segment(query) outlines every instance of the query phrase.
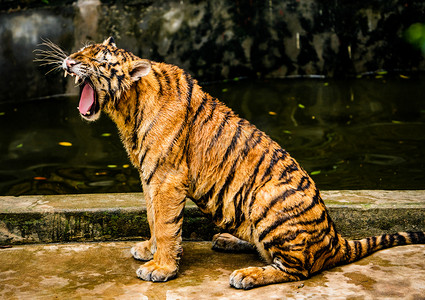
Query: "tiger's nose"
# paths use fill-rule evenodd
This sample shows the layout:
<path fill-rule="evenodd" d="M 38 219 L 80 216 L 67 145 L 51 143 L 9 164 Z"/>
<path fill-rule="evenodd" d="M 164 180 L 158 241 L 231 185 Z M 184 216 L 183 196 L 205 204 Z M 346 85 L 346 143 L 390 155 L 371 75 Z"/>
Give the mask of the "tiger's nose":
<path fill-rule="evenodd" d="M 66 58 L 63 63 L 63 69 L 68 70 L 73 67 L 73 66 L 77 64 L 78 63 L 74 60 L 67 58 Z"/>

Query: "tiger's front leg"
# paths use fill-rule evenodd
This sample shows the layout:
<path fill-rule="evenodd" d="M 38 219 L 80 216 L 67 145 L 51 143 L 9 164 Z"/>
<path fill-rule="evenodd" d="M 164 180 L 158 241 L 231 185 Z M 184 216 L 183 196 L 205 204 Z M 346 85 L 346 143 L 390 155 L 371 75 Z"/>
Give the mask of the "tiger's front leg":
<path fill-rule="evenodd" d="M 140 266 L 137 272 L 137 276 L 141 279 L 148 281 L 166 281 L 176 277 L 178 270 L 178 263 L 182 254 L 181 237 L 183 218 L 183 213 L 187 191 L 183 182 L 178 176 L 168 180 L 163 178 L 157 181 L 153 179 L 145 192 L 149 194 L 152 200 L 153 226 L 150 230 L 154 233 L 156 244 L 156 250 L 153 255 L 153 259 Z"/>
<path fill-rule="evenodd" d="M 152 200 L 148 192 L 144 192 L 145 197 L 147 212 L 147 217 L 149 225 L 150 231 L 150 239 L 146 241 L 140 242 L 131 248 L 131 253 L 134 258 L 138 260 L 144 261 L 148 261 L 152 259 L 154 254 L 156 251 L 156 242 L 154 228 L 154 218 L 153 205 Z M 148 190 L 146 183 L 142 179 L 143 192 Z"/>

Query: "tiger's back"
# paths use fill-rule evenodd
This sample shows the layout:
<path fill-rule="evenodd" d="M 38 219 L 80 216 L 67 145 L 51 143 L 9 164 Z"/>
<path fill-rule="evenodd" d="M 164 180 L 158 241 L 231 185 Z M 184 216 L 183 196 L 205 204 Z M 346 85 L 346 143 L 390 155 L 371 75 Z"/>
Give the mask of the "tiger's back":
<path fill-rule="evenodd" d="M 176 277 L 181 253 L 181 232 L 185 199 L 189 197 L 224 230 L 254 245 L 268 264 L 260 268 L 249 268 L 237 270 L 231 274 L 230 283 L 233 287 L 246 289 L 267 284 L 304 279 L 319 271 L 336 265 L 353 261 L 370 254 L 379 249 L 405 244 L 425 242 L 424 233 L 401 233 L 368 238 L 358 241 L 347 241 L 338 234 L 322 200 L 319 191 L 310 177 L 289 154 L 265 134 L 247 121 L 239 117 L 221 102 L 204 92 L 189 74 L 175 66 L 143 60 L 124 50 L 116 48 L 112 39 L 108 39 L 104 43 L 87 47 L 63 59 L 62 66 L 66 72 L 77 77 L 82 87 L 82 92 L 79 109 L 83 118 L 92 121 L 98 118 L 101 110 L 107 113 L 117 125 L 124 145 L 134 166 L 139 170 L 142 184 L 146 199 L 151 236 L 150 240 L 138 244 L 131 250 L 136 259 L 149 260 L 136 271 L 139 278 L 154 281 L 163 281 Z"/>

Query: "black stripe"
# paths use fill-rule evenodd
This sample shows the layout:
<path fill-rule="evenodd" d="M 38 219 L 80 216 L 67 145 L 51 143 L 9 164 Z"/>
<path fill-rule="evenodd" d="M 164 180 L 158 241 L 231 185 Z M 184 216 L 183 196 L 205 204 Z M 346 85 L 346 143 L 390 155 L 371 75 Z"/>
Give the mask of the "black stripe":
<path fill-rule="evenodd" d="M 211 99 L 211 101 L 207 103 L 211 103 L 211 109 L 208 116 L 205 118 L 202 124 L 202 126 L 204 125 L 212 119 L 213 115 L 218 104 L 218 101 L 215 99 Z"/>
<path fill-rule="evenodd" d="M 222 206 L 222 201 L 225 191 L 227 191 L 234 178 L 236 169 L 236 167 L 241 157 L 239 156 L 237 156 L 232 165 L 229 171 L 225 181 L 223 185 L 217 193 L 217 200 L 220 201 L 221 201 L 221 208 Z M 217 222 L 218 218 L 214 218 Z M 235 218 L 236 220 L 236 216 L 235 214 Z"/>
<path fill-rule="evenodd" d="M 122 75 L 118 75 L 116 76 L 117 78 L 119 87 L 118 87 L 120 90 L 122 83 L 123 79 L 124 81 L 125 76 L 123 73 Z"/>
<path fill-rule="evenodd" d="M 367 254 L 371 253 L 371 248 L 372 250 L 371 244 L 372 238 L 370 237 L 368 238 L 366 238 L 366 252 Z"/>
<path fill-rule="evenodd" d="M 163 72 L 161 72 L 165 81 L 167 86 L 170 87 L 171 87 L 171 82 L 170 77 L 167 72 L 167 70 L 163 69 L 165 70 L 160 70 Z M 177 83 L 177 87 L 179 86 Z"/>
<path fill-rule="evenodd" d="M 241 133 L 242 125 L 244 124 L 244 120 L 242 119 L 238 122 L 237 126 L 236 131 L 231 141 L 229 146 L 228 146 L 221 162 L 220 167 L 220 169 L 227 160 L 229 156 L 234 150 L 239 139 Z"/>
<path fill-rule="evenodd" d="M 217 223 L 222 220 L 223 216 L 223 201 L 220 199 L 218 199 L 219 203 L 214 212 L 212 218 L 215 223 Z"/>
<path fill-rule="evenodd" d="M 150 149 L 149 147 L 146 147 L 144 152 L 140 159 L 140 165 L 141 167 L 147 154 Z"/>
<path fill-rule="evenodd" d="M 245 141 L 245 145 L 243 150 L 241 154 L 242 158 L 245 158 L 251 150 L 255 148 L 261 141 L 263 136 L 262 132 L 256 129 L 254 129 L 251 134 L 249 138 Z M 252 138 L 253 139 L 255 135 L 255 134 L 258 134 L 256 140 L 255 139 L 251 145 Z"/>
<path fill-rule="evenodd" d="M 133 133 L 132 142 L 132 149 L 135 150 L 137 146 L 138 133 L 140 129 L 140 127 L 142 120 L 142 111 L 137 105 L 136 108 L 135 113 L 134 126 L 132 132 Z M 136 105 L 138 104 L 137 102 Z"/>
<path fill-rule="evenodd" d="M 357 247 L 356 247 L 358 252 L 357 255 L 358 258 L 361 258 L 362 256 L 363 249 L 362 242 L 358 241 L 356 241 Z"/>
<path fill-rule="evenodd" d="M 218 207 L 222 210 L 222 197 L 234 178 L 236 167 L 239 161 L 247 155 L 248 151 L 243 151 L 237 158 L 234 162 L 223 185 L 217 193 L 217 201 L 221 201 Z M 254 171 L 249 178 L 247 182 L 251 184 L 248 190 L 252 189 L 252 184 L 254 182 L 260 166 L 268 150 L 267 148 L 263 155 L 258 162 L 256 167 Z M 212 218 L 216 221 L 221 220 L 222 216 L 222 211 L 217 212 Z M 246 142 L 244 147 L 251 149 L 248 141 L 254 137 L 255 131 L 254 131 Z M 239 207 L 241 207 L 243 203 L 239 203 Z M 211 190 L 207 193 L 211 193 L 211 197 L 212 195 Z M 242 187 L 241 188 L 237 194 L 241 191 Z M 215 188 L 215 186 L 212 187 Z"/>
<path fill-rule="evenodd" d="M 241 153 L 238 157 L 234 162 L 231 168 L 232 172 L 231 170 L 230 174 L 233 174 L 227 178 L 224 185 L 219 191 L 224 191 L 223 187 L 228 185 L 233 178 L 235 166 L 238 160 L 243 160 L 250 150 L 258 144 L 259 140 L 261 140 L 261 132 L 257 130 L 253 130 L 250 136 L 245 142 L 245 147 Z M 216 186 L 214 184 L 209 191 L 202 196 L 200 200 L 196 201 L 197 205 L 202 209 L 206 209 L 206 204 L 209 202 L 215 191 Z M 252 174 L 248 179 L 245 184 L 241 186 L 241 187 L 234 197 L 235 201 L 238 197 L 240 200 L 237 205 L 237 207 L 241 208 L 244 200 L 245 202 L 245 196 L 246 194 L 242 196 L 242 192 L 244 188 L 248 184 L 255 179 Z M 253 140 L 255 136 L 258 132 L 260 133 L 256 140 Z M 264 158 L 263 156 L 260 160 L 260 164 Z M 218 198 L 217 201 L 221 201 L 223 200 Z M 258 172 L 258 166 L 257 169 L 254 173 Z M 240 218 L 242 219 L 242 215 Z M 241 209 L 238 210 L 241 211 Z"/>
<path fill-rule="evenodd" d="M 229 185 L 230 185 L 234 178 L 236 167 L 238 160 L 239 159 L 236 159 L 233 164 L 229 172 L 223 185 L 220 189 L 217 194 L 218 199 L 222 199 L 223 196 Z"/>
<path fill-rule="evenodd" d="M 287 233 L 281 234 L 277 236 L 273 236 L 271 240 L 267 242 L 263 242 L 263 246 L 265 250 L 269 249 L 273 246 L 278 246 L 292 241 L 296 239 L 299 234 L 308 232 L 310 234 L 317 232 L 317 230 L 309 231 L 308 231 L 304 229 L 299 229 L 294 232 Z"/>
<path fill-rule="evenodd" d="M 390 245 L 389 238 L 389 234 L 385 234 L 381 236 L 381 243 L 380 241 L 381 247 L 386 248 L 388 248 Z"/>
<path fill-rule="evenodd" d="M 246 193 L 242 194 L 246 186 L 249 183 L 250 179 L 249 177 L 248 180 L 244 182 L 236 193 L 234 197 L 235 211 L 239 214 L 236 218 L 236 226 L 240 225 L 245 219 L 245 215 L 242 210 L 242 206 L 244 202 Z M 256 145 L 259 143 L 255 141 L 252 147 L 250 144 L 254 137 L 257 132 L 256 130 L 253 130 L 250 135 L 245 142 L 245 146 L 238 157 L 241 160 L 243 160 L 251 148 L 252 149 Z M 257 139 L 258 141 L 258 136 Z"/>
<path fill-rule="evenodd" d="M 182 226 L 178 226 L 177 230 L 173 233 L 173 237 L 177 237 L 181 234 L 182 228 Z M 180 255 L 182 254 L 180 253 L 179 253 Z"/>
<path fill-rule="evenodd" d="M 163 90 L 162 82 L 160 78 L 160 74 L 154 69 L 152 67 L 152 70 L 159 86 L 159 92 L 158 92 L 160 96 L 162 96 L 164 91 Z"/>
<path fill-rule="evenodd" d="M 184 206 L 183 206 L 179 214 L 176 216 L 171 220 L 164 222 L 167 224 L 176 224 L 183 218 L 184 212 Z"/>
<path fill-rule="evenodd" d="M 312 237 L 311 238 L 309 241 L 311 244 L 319 244 L 324 241 L 325 238 L 329 236 L 330 231 L 331 227 L 329 226 L 320 231 L 318 231 L 318 234 Z M 330 246 L 330 244 L 328 243 L 325 245 Z M 325 248 L 327 247 L 325 246 L 324 246 Z"/>
<path fill-rule="evenodd" d="M 218 140 L 222 134 L 225 126 L 228 122 L 229 119 L 231 115 L 231 111 L 227 111 L 215 134 L 212 140 L 211 141 L 209 146 L 207 150 L 208 151 L 212 149 L 215 143 L 217 143 Z"/>
<path fill-rule="evenodd" d="M 264 174 L 262 178 L 263 181 L 267 176 L 268 176 L 272 173 L 271 172 L 278 161 L 285 158 L 287 156 L 287 152 L 280 148 L 273 150 L 272 158 L 269 165 Z"/>
<path fill-rule="evenodd" d="M 101 104 L 101 105 L 100 109 L 103 110 L 104 110 L 104 109 L 110 100 L 111 99 L 109 94 L 105 91 L 105 95 L 104 100 Z"/>
<path fill-rule="evenodd" d="M 423 232 L 407 232 L 409 239 L 410 243 L 415 244 L 420 244 L 425 243 L 425 233 Z"/>
<path fill-rule="evenodd" d="M 319 197 L 319 193 L 316 189 L 316 193 L 312 200 L 312 201 L 306 208 L 299 212 L 295 214 L 286 214 L 280 218 L 275 220 L 273 224 L 272 224 L 259 234 L 259 241 L 261 241 L 273 230 L 282 225 L 289 220 L 292 219 L 299 217 L 304 214 L 311 210 L 312 208 L 316 206 L 316 204 L 317 200 L 315 198 Z"/>
<path fill-rule="evenodd" d="M 254 222 L 254 226 L 256 227 L 260 221 L 264 219 L 271 208 L 278 203 L 286 200 L 286 198 L 300 191 L 306 190 L 310 185 L 310 180 L 308 176 L 303 176 L 297 189 L 287 189 L 281 194 L 276 197 L 269 202 L 268 207 L 264 208 L 262 213 Z M 299 223 L 305 225 L 312 224 L 316 222 L 322 222 L 322 218 L 327 219 L 327 214 L 325 209 L 318 220 L 316 219 L 308 221 L 303 221 Z M 282 210 L 281 213 L 288 212 L 293 210 L 301 206 L 303 203 L 302 201 L 295 206 Z M 316 195 L 312 199 L 313 203 L 315 204 L 319 203 L 319 196 L 318 198 L 319 192 L 316 188 Z"/>
<path fill-rule="evenodd" d="M 305 176 L 304 175 L 301 179 L 300 184 L 299 182 L 298 189 L 299 191 L 303 191 L 307 190 L 310 186 L 311 183 L 309 177 Z"/>
<path fill-rule="evenodd" d="M 220 201 L 219 207 L 222 211 L 223 202 L 223 197 L 226 190 L 227 192 L 227 190 L 234 178 L 235 174 L 236 167 L 238 162 L 238 159 L 236 159 L 233 164 L 224 183 L 220 189 L 217 193 L 217 201 Z M 216 222 L 222 218 L 222 212 L 221 210 L 219 213 L 219 216 L 216 216 L 217 212 L 213 217 L 213 218 Z"/>
<path fill-rule="evenodd" d="M 397 244 L 398 245 L 406 245 L 406 239 L 403 235 L 399 234 L 396 234 Z"/>
<path fill-rule="evenodd" d="M 389 245 L 390 247 L 394 245 L 395 236 L 391 234 L 390 236 L 389 234 Z"/>
<path fill-rule="evenodd" d="M 282 271 L 293 276 L 301 276 L 306 277 L 300 272 L 306 271 L 304 267 L 302 262 L 298 259 L 294 257 L 293 258 L 295 259 L 291 260 L 289 255 L 284 255 L 286 256 L 279 256 L 277 259 L 276 257 L 274 261 L 279 260 L 278 264 L 274 263 L 278 266 L 278 268 L 280 268 L 279 264 L 280 264 L 284 267 Z"/>
<path fill-rule="evenodd" d="M 135 94 L 136 102 L 134 108 L 135 110 L 132 116 L 130 112 L 126 117 L 125 122 L 127 125 L 133 117 L 136 116 L 135 124 L 136 123 L 138 122 L 136 121 L 139 114 L 141 115 L 142 110 L 139 105 L 141 105 L 139 102 L 140 93 L 139 89 L 139 85 L 137 84 L 135 88 Z M 137 126 L 135 125 L 133 130 L 133 134 L 135 134 L 135 131 L 137 131 L 140 125 L 142 118 L 140 118 L 139 123 Z"/>
<path fill-rule="evenodd" d="M 198 199 L 194 199 L 196 203 L 200 209 L 205 209 L 207 205 L 215 190 L 215 184 L 213 184 L 213 185 L 209 190 L 208 192 L 207 192 L 202 196 Z"/>
<path fill-rule="evenodd" d="M 235 198 L 235 222 L 234 227 L 236 228 L 240 226 L 245 220 L 245 215 L 242 209 L 242 205 L 243 201 L 240 200 L 238 201 L 237 202 Z"/>
<path fill-rule="evenodd" d="M 194 115 L 193 119 L 192 120 L 192 125 L 194 124 L 198 117 L 201 111 L 205 109 L 205 105 L 207 101 L 208 97 L 207 98 L 207 94 L 204 94 L 202 101 Z"/>
<path fill-rule="evenodd" d="M 309 225 L 313 225 L 313 224 L 317 225 L 324 222 L 328 220 L 328 214 L 326 210 L 322 210 L 322 212 L 319 218 L 316 218 L 311 220 L 305 221 L 300 221 L 296 223 L 299 225 L 305 226 Z"/>
<path fill-rule="evenodd" d="M 108 77 L 112 78 L 116 76 L 117 70 L 113 68 L 111 68 L 110 71 L 110 76 Z"/>
<path fill-rule="evenodd" d="M 285 245 L 279 245 L 279 249 L 281 253 L 284 252 L 293 252 L 291 251 L 305 252 L 306 244 L 304 241 L 298 244 L 292 243 Z"/>
<path fill-rule="evenodd" d="M 146 181 L 146 182 L 149 186 L 151 180 L 153 177 L 153 176 L 157 170 L 158 166 L 159 166 L 159 162 L 161 159 L 160 157 L 156 162 L 154 167 L 150 174 L 149 175 Z"/>
<path fill-rule="evenodd" d="M 158 114 L 157 115 L 157 116 L 153 119 L 144 133 L 141 139 L 141 140 L 140 144 L 143 145 L 145 139 L 148 134 L 153 127 L 157 120 Z"/>
<path fill-rule="evenodd" d="M 170 145 L 167 150 L 165 155 L 163 156 L 167 157 L 172 150 L 174 146 L 177 142 L 178 140 L 181 136 L 184 130 L 187 126 L 190 109 L 191 99 L 192 98 L 193 82 L 192 78 L 186 73 L 185 72 L 187 82 L 188 84 L 188 88 L 186 100 L 186 110 L 184 118 L 176 134 L 172 140 Z"/>
<path fill-rule="evenodd" d="M 377 238 L 378 237 L 374 236 L 370 239 L 372 239 L 372 250 L 376 248 L 377 242 Z"/>
<path fill-rule="evenodd" d="M 275 264 L 270 264 L 269 266 L 277 270 L 281 270 L 280 271 L 282 270 Z"/>
<path fill-rule="evenodd" d="M 181 98 L 181 91 L 180 76 L 181 76 L 180 72 L 176 69 L 173 70 L 175 81 L 175 86 L 176 84 L 175 88 L 177 89 L 178 97 L 179 101 Z"/>
<path fill-rule="evenodd" d="M 329 237 L 330 239 L 329 243 L 322 247 L 322 250 L 317 252 L 324 252 L 320 254 L 320 256 L 316 255 L 317 253 L 314 256 L 314 261 L 313 263 L 319 259 L 323 254 L 325 251 L 328 254 L 323 263 L 323 266 L 329 266 L 328 262 L 332 260 L 336 255 L 340 254 L 340 249 L 341 247 L 339 243 L 339 239 L 335 236 L 329 236 L 330 228 L 327 230 L 326 235 L 322 238 L 324 239 L 325 237 Z"/>
<path fill-rule="evenodd" d="M 267 214 L 274 205 L 279 202 L 284 201 L 290 196 L 296 193 L 298 191 L 295 189 L 288 189 L 283 192 L 283 193 L 271 200 L 267 207 L 264 207 L 262 212 L 260 216 L 254 221 L 254 227 L 256 227 L 260 221 L 264 219 L 265 218 Z M 291 207 L 290 210 L 293 210 L 294 207 Z"/>
<path fill-rule="evenodd" d="M 183 148 L 181 152 L 180 158 L 176 165 L 180 165 L 182 162 L 184 158 L 186 158 L 186 162 L 189 167 L 190 163 L 190 159 L 191 159 L 190 155 L 186 155 L 189 153 L 188 146 L 189 148 L 190 127 L 189 127 L 186 133 L 185 138 L 185 142 Z"/>
<path fill-rule="evenodd" d="M 190 75 L 185 71 L 184 73 L 186 81 L 188 85 L 186 101 L 187 101 L 187 107 L 190 108 L 192 96 L 193 86 L 194 86 L 194 82 Z M 179 90 L 179 95 L 180 93 L 180 88 Z"/>
<path fill-rule="evenodd" d="M 345 257 L 345 261 L 351 261 L 351 247 L 348 240 L 345 240 L 345 248 L 346 252 Z"/>
<path fill-rule="evenodd" d="M 160 108 L 144 133 L 140 143 L 142 145 L 145 139 L 150 131 L 153 127 L 157 121 L 160 115 L 162 110 L 166 104 L 165 102 Z M 143 109 L 142 110 L 143 112 Z"/>
<path fill-rule="evenodd" d="M 330 267 L 332 267 L 339 263 L 341 262 L 339 262 L 335 263 L 334 260 L 335 257 L 340 254 L 341 248 L 342 247 L 338 244 L 336 245 L 335 245 L 333 250 L 333 254 L 328 256 L 324 261 L 323 264 L 323 266 Z M 334 262 L 330 265 L 329 262 L 332 261 Z"/>
<path fill-rule="evenodd" d="M 255 129 L 253 133 L 258 133 L 257 139 L 254 142 L 249 148 L 245 148 L 244 152 L 243 153 L 244 157 L 248 155 L 249 151 L 250 151 L 256 147 L 263 139 L 263 133 L 257 129 Z"/>
<path fill-rule="evenodd" d="M 291 159 L 292 161 L 292 163 L 284 169 L 283 169 L 281 174 L 279 178 L 280 181 L 284 176 L 286 176 L 291 173 L 295 171 L 298 171 L 299 169 L 295 160 Z"/>
<path fill-rule="evenodd" d="M 281 257 L 281 262 L 287 267 L 291 268 L 295 268 L 298 270 L 303 270 L 303 268 L 304 262 L 300 259 L 294 256 L 286 255 L 285 255 Z"/>
<path fill-rule="evenodd" d="M 249 194 L 254 187 L 255 180 L 258 174 L 260 166 L 264 161 L 264 159 L 269 150 L 269 148 L 266 148 L 263 153 L 255 168 L 248 181 L 248 185 L 245 187 L 247 187 L 245 191 L 245 197 Z M 249 212 L 248 210 L 249 216 L 251 216 L 252 208 L 253 203 L 255 202 L 255 198 L 253 194 L 249 201 Z M 244 200 L 247 201 L 247 200 L 248 199 Z"/>

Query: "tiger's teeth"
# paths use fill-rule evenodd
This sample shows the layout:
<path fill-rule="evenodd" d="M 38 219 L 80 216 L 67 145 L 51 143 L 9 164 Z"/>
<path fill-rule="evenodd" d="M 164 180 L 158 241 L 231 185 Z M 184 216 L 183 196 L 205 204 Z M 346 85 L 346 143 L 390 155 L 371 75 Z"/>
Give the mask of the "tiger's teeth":
<path fill-rule="evenodd" d="M 80 79 L 78 75 L 75 75 L 75 84 L 77 84 L 79 80 Z"/>
<path fill-rule="evenodd" d="M 67 77 L 68 73 L 65 69 L 64 72 L 64 77 Z"/>

